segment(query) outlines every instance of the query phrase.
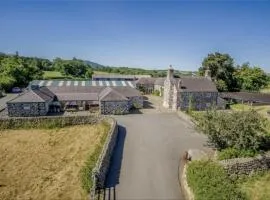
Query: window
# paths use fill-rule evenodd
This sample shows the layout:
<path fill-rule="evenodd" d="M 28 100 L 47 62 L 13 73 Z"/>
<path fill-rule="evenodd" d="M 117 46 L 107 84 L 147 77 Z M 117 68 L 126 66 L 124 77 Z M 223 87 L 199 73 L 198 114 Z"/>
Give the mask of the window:
<path fill-rule="evenodd" d="M 30 110 L 30 105 L 24 105 L 23 108 L 25 110 Z"/>

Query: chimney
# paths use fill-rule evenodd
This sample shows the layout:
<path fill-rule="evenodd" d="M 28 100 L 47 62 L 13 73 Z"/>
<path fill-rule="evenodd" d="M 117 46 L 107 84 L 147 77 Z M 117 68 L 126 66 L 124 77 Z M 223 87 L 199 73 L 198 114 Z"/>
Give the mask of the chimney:
<path fill-rule="evenodd" d="M 167 73 L 167 79 L 173 79 L 174 78 L 174 74 L 173 76 L 174 72 L 174 68 L 173 70 L 172 65 L 170 65 Z"/>
<path fill-rule="evenodd" d="M 210 80 L 212 80 L 211 76 L 211 72 L 208 67 L 205 71 L 205 77 Z"/>

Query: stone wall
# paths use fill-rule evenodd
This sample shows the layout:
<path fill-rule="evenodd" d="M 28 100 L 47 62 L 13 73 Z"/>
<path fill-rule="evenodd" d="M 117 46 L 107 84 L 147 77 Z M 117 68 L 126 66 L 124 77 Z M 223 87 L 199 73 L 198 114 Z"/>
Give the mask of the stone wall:
<path fill-rule="evenodd" d="M 218 92 L 180 92 L 180 109 L 183 110 L 187 110 L 189 107 L 189 103 L 192 102 L 192 108 L 195 110 L 204 110 L 213 106 L 216 106 L 217 102 Z"/>
<path fill-rule="evenodd" d="M 229 175 L 237 175 L 235 176 L 242 175 L 247 175 L 252 173 L 256 171 L 262 171 L 270 169 L 270 152 L 267 153 L 262 155 L 259 155 L 253 158 L 238 158 L 226 160 L 219 161 L 219 162 L 224 168 Z"/>
<path fill-rule="evenodd" d="M 138 108 L 143 108 L 143 103 L 144 101 L 143 96 L 134 96 L 136 97 L 130 97 L 129 99 L 129 103 L 131 109 L 131 107 Z"/>
<path fill-rule="evenodd" d="M 101 101 L 100 104 L 100 113 L 105 115 L 110 114 L 117 114 L 115 115 L 125 114 L 129 113 L 129 102 L 127 101 Z"/>
<path fill-rule="evenodd" d="M 111 128 L 109 132 L 105 143 L 101 153 L 94 169 L 92 173 L 92 180 L 93 186 L 90 191 L 91 199 L 95 199 L 95 193 L 97 189 L 103 189 L 108 171 L 110 166 L 111 158 L 113 154 L 113 151 L 117 141 L 118 131 L 118 126 L 116 120 L 112 118 L 108 118 L 109 121 L 111 125 Z"/>
<path fill-rule="evenodd" d="M 50 116 L 30 117 L 14 117 L 10 118 L 4 117 L 5 118 L 0 118 L 0 130 L 3 129 L 10 129 L 29 128 L 44 128 L 59 127 L 63 127 L 71 125 L 88 124 L 92 124 L 96 123 L 101 120 L 102 120 L 103 117 L 96 115 L 82 115 L 80 116 Z"/>
<path fill-rule="evenodd" d="M 8 114 L 9 116 L 14 117 L 31 116 L 42 116 L 47 114 L 48 110 L 48 105 L 45 105 L 47 104 L 42 102 L 40 103 L 36 102 L 30 103 L 15 103 L 9 102 L 8 104 L 7 102 Z"/>

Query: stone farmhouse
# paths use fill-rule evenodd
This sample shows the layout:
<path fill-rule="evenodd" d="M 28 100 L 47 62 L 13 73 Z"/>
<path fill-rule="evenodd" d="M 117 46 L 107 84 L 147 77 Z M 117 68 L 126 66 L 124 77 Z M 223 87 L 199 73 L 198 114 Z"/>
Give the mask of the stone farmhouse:
<path fill-rule="evenodd" d="M 174 71 L 171 65 L 168 70 L 166 78 L 143 78 L 139 79 L 136 83 L 138 89 L 142 89 L 146 93 L 151 93 L 156 90 L 160 92 L 160 96 L 163 96 L 163 107 L 173 110 L 186 110 L 190 107 L 195 110 L 204 110 L 213 106 L 218 105 L 221 100 L 218 96 L 218 92 L 214 82 L 212 82 L 209 70 L 206 70 L 206 73 L 204 77 L 200 77 L 190 76 L 192 77 L 185 76 L 178 78 L 174 78 Z"/>
<path fill-rule="evenodd" d="M 65 81 L 51 80 L 37 80 L 30 83 L 28 89 L 22 94 L 7 103 L 8 113 L 10 117 L 35 116 L 42 116 L 67 110 L 90 110 L 93 108 L 98 108 L 101 114 L 126 114 L 133 108 L 143 108 L 143 98 L 132 82 L 126 81 L 75 81 L 69 80 Z"/>

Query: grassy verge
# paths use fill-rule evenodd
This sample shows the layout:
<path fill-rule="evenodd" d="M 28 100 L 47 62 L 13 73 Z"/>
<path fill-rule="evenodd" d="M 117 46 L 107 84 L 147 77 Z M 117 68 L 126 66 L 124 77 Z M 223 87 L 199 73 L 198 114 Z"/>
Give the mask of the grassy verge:
<path fill-rule="evenodd" d="M 105 122 L 93 125 L 80 125 L 51 129 L 39 129 L 1 130 L 0 135 L 0 195 L 1 199 L 35 199 L 39 200 L 46 199 L 88 199 L 88 191 L 84 190 L 84 185 L 82 188 L 82 172 L 86 165 L 89 172 L 96 161 L 102 145 L 104 143 L 110 125 Z"/>
<path fill-rule="evenodd" d="M 247 194 L 247 199 L 250 200 L 269 200 L 270 198 L 270 172 L 266 172 L 247 178 L 247 180 L 243 183 L 240 186 L 243 192 Z"/>
<path fill-rule="evenodd" d="M 268 117 L 266 118 L 270 119 L 268 113 L 267 115 L 267 111 L 270 111 L 270 106 L 268 105 L 256 106 L 252 106 L 244 104 L 234 104 L 230 106 L 232 110 L 237 111 L 248 111 L 252 109 L 256 111 L 265 117 Z"/>
<path fill-rule="evenodd" d="M 246 199 L 245 196 L 235 182 L 231 181 L 222 167 L 213 162 L 209 161 L 193 161 L 188 165 L 187 172 L 187 181 L 193 192 L 196 200 L 210 200 L 214 199 L 225 200 L 239 200 Z"/>
<path fill-rule="evenodd" d="M 110 128 L 110 125 L 107 123 L 103 123 L 103 127 L 104 126 L 106 131 L 104 133 L 101 138 L 99 143 L 97 144 L 95 149 L 93 153 L 89 154 L 88 158 L 85 163 L 80 173 L 81 173 L 81 181 L 83 189 L 87 192 L 89 192 L 93 184 L 92 181 L 92 177 L 91 179 L 92 172 L 96 164 L 101 153 L 105 142 Z"/>

